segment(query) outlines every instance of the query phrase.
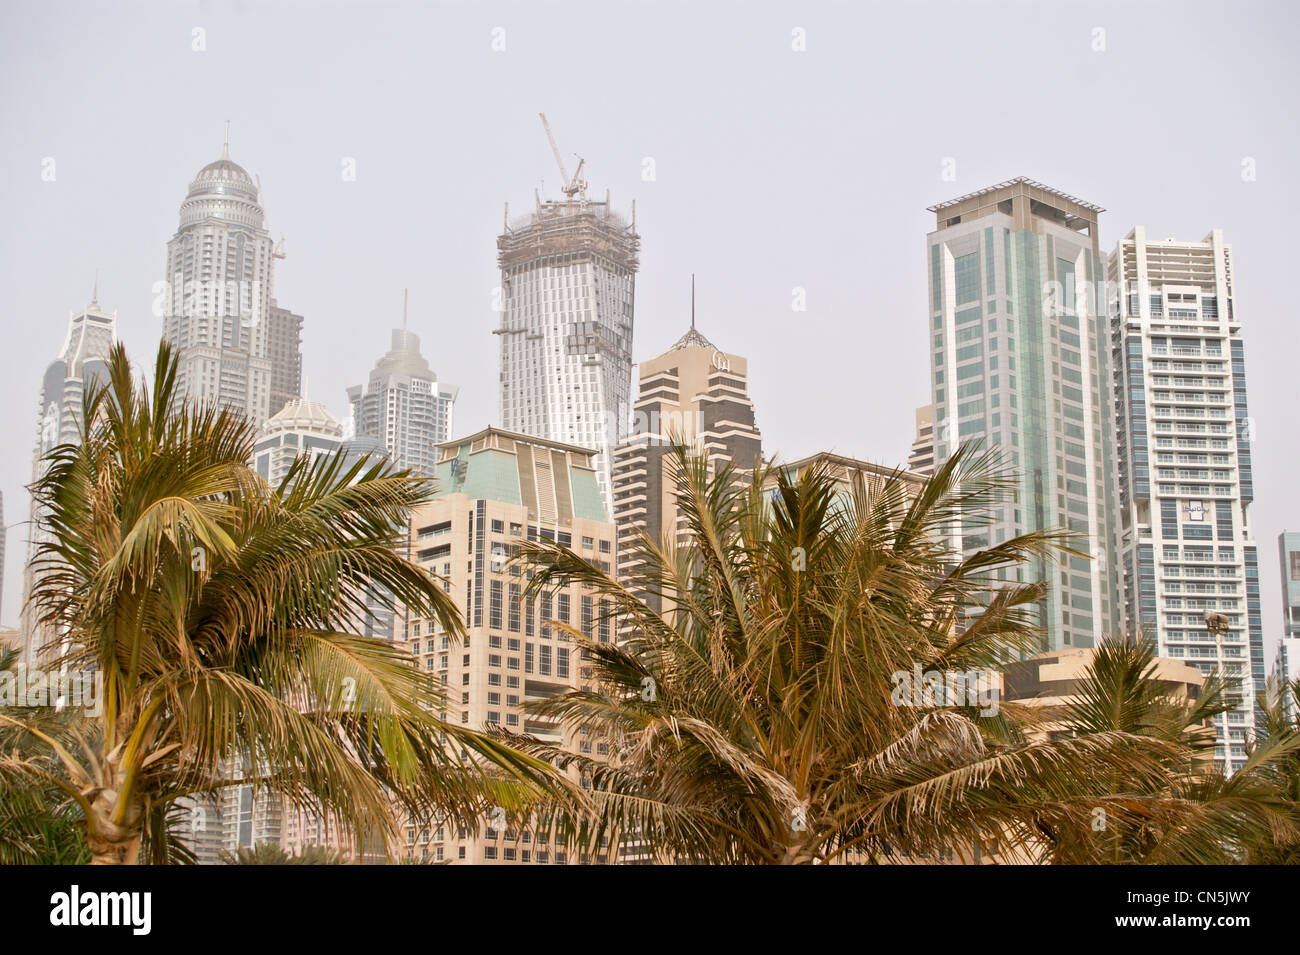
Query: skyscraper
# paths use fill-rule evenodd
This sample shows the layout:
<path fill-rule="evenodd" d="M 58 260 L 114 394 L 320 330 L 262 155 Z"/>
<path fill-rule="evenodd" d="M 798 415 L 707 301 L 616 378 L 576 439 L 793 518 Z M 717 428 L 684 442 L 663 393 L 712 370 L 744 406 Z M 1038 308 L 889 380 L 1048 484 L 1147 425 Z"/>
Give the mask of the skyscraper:
<path fill-rule="evenodd" d="M 272 362 L 271 393 L 268 411 L 274 417 L 288 402 L 301 395 L 302 377 L 301 332 L 304 317 L 273 304 L 268 315 L 268 349 Z"/>
<path fill-rule="evenodd" d="M 1140 226 L 1116 244 L 1108 263 L 1110 351 L 1113 357 L 1118 482 L 1117 521 L 1121 560 L 1120 604 L 1127 632 L 1141 630 L 1157 637 L 1160 655 L 1189 661 L 1207 674 L 1216 669 L 1241 681 L 1239 709 L 1216 717 L 1216 762 L 1231 772 L 1246 762 L 1246 742 L 1255 729 L 1254 697 L 1264 689 L 1265 674 L 1257 552 L 1251 525 L 1253 487 L 1241 319 L 1236 311 L 1232 251 L 1217 229 L 1200 242 L 1150 241 Z"/>
<path fill-rule="evenodd" d="M 452 431 L 454 406 L 460 387 L 441 383 L 420 351 L 419 337 L 408 329 L 404 327 L 392 331 L 392 347 L 376 364 L 366 384 L 349 387 L 348 396 L 352 406 L 355 437 L 375 439 L 385 448 L 395 463 L 427 475 L 432 473 L 437 459 L 437 446 L 448 439 Z"/>
<path fill-rule="evenodd" d="M 156 304 L 163 313 L 163 337 L 178 350 L 178 393 L 196 402 L 214 402 L 246 414 L 259 427 L 271 415 L 274 390 L 282 397 L 301 369 L 297 338 L 301 318 L 288 313 L 274 315 L 274 260 L 284 257 L 264 227 L 264 212 L 259 202 L 260 188 L 243 168 L 231 160 L 227 143 L 220 158 L 199 170 L 180 208 L 180 224 L 167 249 L 166 283 Z"/>
<path fill-rule="evenodd" d="M 1287 638 L 1300 639 L 1300 532 L 1290 532 L 1284 531 L 1278 536 L 1279 559 L 1281 578 L 1283 606 L 1283 628 L 1282 637 Z"/>
<path fill-rule="evenodd" d="M 930 404 L 916 409 L 915 414 L 916 433 L 909 457 L 907 467 L 912 472 L 929 476 L 933 474 L 935 469 L 934 442 L 934 408 Z"/>
<path fill-rule="evenodd" d="M 932 207 L 937 223 L 927 242 L 930 304 L 931 385 L 935 426 L 935 466 L 943 464 L 962 440 L 975 439 L 1000 448 L 1019 479 L 1014 498 L 994 513 L 992 525 L 969 529 L 960 543 L 967 552 L 1036 529 L 1067 528 L 1079 535 L 1075 547 L 1095 558 L 1064 556 L 1052 563 L 1034 562 L 1024 579 L 1045 579 L 1050 587 L 1039 611 L 1048 649 L 1093 646 L 1118 623 L 1114 589 L 1113 489 L 1109 358 L 1091 289 L 1103 275 L 1096 230 L 1100 207 L 1020 177 Z"/>
<path fill-rule="evenodd" d="M 603 202 L 588 201 L 584 191 L 561 201 L 540 201 L 530 215 L 511 223 L 508 216 L 498 243 L 501 283 L 500 358 L 500 419 L 505 429 L 596 450 L 596 475 L 607 510 L 612 514 L 612 453 L 627 431 L 630 406 L 635 273 L 638 267 L 639 238 L 635 229 L 635 205 L 630 221 L 613 212 L 608 194 Z"/>
<path fill-rule="evenodd" d="M 432 618 L 408 620 L 408 650 L 448 689 L 445 719 L 477 729 L 498 728 L 525 733 L 596 757 L 609 753 L 608 742 L 544 715 L 526 711 L 523 704 L 591 685 L 592 669 L 557 623 L 569 624 L 597 642 L 611 642 L 613 622 L 603 599 L 580 583 L 559 584 L 525 604 L 521 596 L 527 580 L 520 565 L 509 562 L 520 540 L 549 540 L 572 549 L 611 573 L 615 532 L 601 501 L 590 450 L 490 428 L 441 445 L 435 497 L 412 514 L 411 557 L 445 580 L 445 587 L 462 611 L 467 636 L 458 645 Z M 477 834 L 436 819 L 406 818 L 406 854 L 436 861 L 560 864 L 573 862 L 562 845 L 549 845 L 543 832 L 490 826 Z M 591 861 L 610 862 L 610 853 L 596 854 Z"/>
<path fill-rule="evenodd" d="M 82 404 L 88 384 L 95 381 L 107 383 L 109 353 L 116 340 L 116 311 L 110 314 L 99 307 L 96 290 L 89 304 L 79 312 L 70 313 L 65 339 L 57 357 L 47 368 L 43 376 L 36 430 L 36 445 L 33 458 L 32 481 L 39 479 L 44 472 L 43 456 L 56 446 L 78 442 L 82 428 Z M 32 664 L 38 651 L 53 637 L 36 623 L 27 601 L 36 582 L 34 563 L 35 547 L 41 541 L 40 515 L 33 500 L 30 528 L 31 536 L 24 576 L 23 624 L 21 628 L 27 642 L 25 662 Z"/>
<path fill-rule="evenodd" d="M 1300 679 L 1300 533 L 1283 531 L 1278 538 L 1280 568 L 1281 572 L 1283 625 L 1274 662 L 1274 678 L 1279 681 L 1284 710 L 1293 721 L 1296 717 L 1294 696 L 1287 692 L 1283 684 Z"/>
<path fill-rule="evenodd" d="M 693 319 L 691 327 L 668 351 L 640 364 L 640 395 L 633 412 L 635 427 L 620 443 L 613 458 L 614 514 L 618 530 L 618 575 L 631 573 L 639 561 L 635 545 L 638 529 L 657 542 L 681 537 L 672 462 L 672 441 L 679 440 L 707 458 L 711 472 L 726 462 L 746 471 L 761 463 L 761 437 L 747 390 L 747 359 L 721 351 L 696 330 Z M 652 606 L 659 602 L 653 594 L 644 596 Z"/>

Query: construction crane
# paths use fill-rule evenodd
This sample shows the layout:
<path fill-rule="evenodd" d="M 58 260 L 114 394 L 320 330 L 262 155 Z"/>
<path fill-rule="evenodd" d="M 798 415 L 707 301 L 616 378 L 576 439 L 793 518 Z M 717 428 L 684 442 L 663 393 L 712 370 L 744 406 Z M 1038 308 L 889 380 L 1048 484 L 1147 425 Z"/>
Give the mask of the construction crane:
<path fill-rule="evenodd" d="M 556 142 L 544 113 L 538 113 L 545 131 L 554 156 L 562 176 L 562 191 L 569 200 L 573 199 L 575 195 L 585 194 L 587 183 L 581 176 L 586 160 L 579 156 L 579 162 L 576 170 L 572 178 L 569 177 Z"/>

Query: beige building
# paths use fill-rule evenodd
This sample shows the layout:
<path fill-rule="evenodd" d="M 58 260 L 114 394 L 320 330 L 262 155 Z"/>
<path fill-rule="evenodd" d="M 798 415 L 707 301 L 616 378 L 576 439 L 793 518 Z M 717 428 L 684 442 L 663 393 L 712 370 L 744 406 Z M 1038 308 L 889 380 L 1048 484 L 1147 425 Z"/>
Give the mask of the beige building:
<path fill-rule="evenodd" d="M 935 460 L 934 456 L 935 442 L 933 405 L 927 405 L 916 409 L 915 416 L 916 434 L 908 461 L 908 470 L 926 476 L 932 475 L 935 470 Z"/>
<path fill-rule="evenodd" d="M 748 392 L 747 359 L 718 349 L 695 329 L 693 321 L 690 329 L 668 351 L 640 364 L 640 393 L 634 408 L 632 433 L 620 443 L 613 460 L 614 514 L 618 530 L 618 574 L 621 580 L 635 572 L 642 562 L 636 545 L 642 532 L 656 542 L 685 539 L 676 499 L 673 445 L 679 441 L 707 460 L 711 471 L 730 463 L 739 469 L 752 469 L 761 462 L 761 438 Z M 643 594 L 648 604 L 658 609 L 658 597 Z"/>
<path fill-rule="evenodd" d="M 849 493 L 855 480 L 861 479 L 869 495 L 880 493 L 890 478 L 896 475 L 918 489 L 926 478 L 922 475 L 908 470 L 892 468 L 829 452 L 819 452 L 813 455 L 778 466 L 786 473 L 797 474 L 812 466 L 823 466 Z M 769 475 L 769 483 L 775 486 L 776 476 L 775 471 Z"/>
<path fill-rule="evenodd" d="M 1073 703 L 1077 690 L 1097 652 L 1095 648 L 1076 648 L 1045 652 L 1007 665 L 1004 676 L 1005 702 L 1041 708 L 1046 719 L 1042 731 L 1050 736 L 1060 731 L 1052 720 L 1052 712 L 1060 712 Z M 1196 700 L 1204 683 L 1204 677 L 1200 669 L 1191 663 L 1165 657 L 1156 657 L 1154 675 L 1164 688 L 1169 699 L 1180 701 Z M 1214 761 L 1208 753 L 1197 765 L 1198 771 L 1209 771 Z M 1207 725 L 1203 728 L 1207 737 L 1213 735 L 1213 728 Z"/>
<path fill-rule="evenodd" d="M 452 640 L 434 621 L 412 618 L 406 623 L 406 645 L 425 670 L 435 674 L 447 692 L 445 719 L 478 729 L 498 728 L 549 740 L 598 757 L 609 752 L 606 743 L 525 712 L 524 704 L 590 685 L 592 674 L 569 635 L 551 624 L 566 623 L 601 643 L 613 640 L 614 626 L 607 607 L 588 589 L 577 584 L 557 589 L 524 603 L 525 570 L 510 561 L 522 540 L 556 540 L 612 575 L 616 532 L 605 511 L 593 462 L 596 451 L 488 427 L 474 435 L 439 445 L 436 498 L 412 514 L 411 558 L 445 579 L 445 586 L 463 612 L 467 634 L 463 644 Z M 612 861 L 610 852 L 576 853 L 550 844 L 528 827 L 508 828 L 490 812 L 478 832 L 454 829 L 435 819 L 406 819 L 405 854 L 416 858 L 469 864 L 514 863 L 553 864 Z"/>

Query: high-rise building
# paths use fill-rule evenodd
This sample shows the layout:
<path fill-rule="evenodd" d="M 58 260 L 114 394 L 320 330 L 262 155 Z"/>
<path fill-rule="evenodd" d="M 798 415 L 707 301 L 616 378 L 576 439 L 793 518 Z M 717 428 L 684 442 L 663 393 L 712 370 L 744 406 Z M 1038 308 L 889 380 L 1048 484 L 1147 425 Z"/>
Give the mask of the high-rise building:
<path fill-rule="evenodd" d="M 1300 639 L 1300 532 L 1290 532 L 1284 531 L 1278 536 L 1279 558 L 1281 576 L 1283 607 L 1283 637 Z"/>
<path fill-rule="evenodd" d="M 935 206 L 936 230 L 928 235 L 931 375 L 935 437 L 935 465 L 940 466 L 963 440 L 981 439 L 985 447 L 999 446 L 1018 481 L 1013 498 L 994 511 L 991 524 L 969 529 L 958 543 L 968 552 L 1037 529 L 1067 528 L 1076 534 L 1075 549 L 1094 556 L 1034 562 L 1021 577 L 1046 580 L 1049 590 L 1038 611 L 1047 649 L 1094 646 L 1119 623 L 1114 597 L 1112 436 L 1109 362 L 1101 316 L 1087 291 L 1103 279 L 1097 232 L 1098 206 L 1020 177 Z"/>
<path fill-rule="evenodd" d="M 412 514 L 411 558 L 446 580 L 444 586 L 462 611 L 467 634 L 464 642 L 454 644 L 434 620 L 407 620 L 408 649 L 448 690 L 446 719 L 478 729 L 502 727 L 598 756 L 608 753 L 608 742 L 562 727 L 557 721 L 524 711 L 523 704 L 590 685 L 592 673 L 568 635 L 550 624 L 565 622 L 601 643 L 613 640 L 613 622 L 604 601 L 580 583 L 558 586 L 526 603 L 521 598 L 527 579 L 520 565 L 508 563 L 521 539 L 556 541 L 612 572 L 615 529 L 601 502 L 591 450 L 492 428 L 440 445 L 436 496 Z M 469 863 L 563 863 L 580 861 L 525 827 L 461 831 L 436 819 L 407 819 L 406 854 L 442 861 Z M 597 855 L 590 861 L 609 862 L 609 854 Z"/>
<path fill-rule="evenodd" d="M 501 279 L 500 359 L 500 419 L 505 429 L 596 450 L 595 466 L 605 508 L 612 514 L 612 455 L 620 439 L 627 434 L 630 411 L 635 276 L 638 266 L 639 237 L 635 229 L 635 205 L 630 220 L 614 213 L 607 193 L 604 202 L 588 201 L 584 193 L 563 201 L 539 201 L 533 213 L 512 223 L 508 216 L 498 244 Z"/>
<path fill-rule="evenodd" d="M 1292 682 L 1300 678 L 1300 533 L 1283 531 L 1278 538 L 1282 599 L 1283 626 L 1274 663 L 1274 677 L 1281 682 Z M 1295 720 L 1294 697 L 1284 692 L 1283 696 L 1285 711 Z"/>
<path fill-rule="evenodd" d="M 624 577 L 640 562 L 635 544 L 639 529 L 657 543 L 666 539 L 675 542 L 682 539 L 672 460 L 674 440 L 681 440 L 695 455 L 704 455 L 712 472 L 725 462 L 749 471 L 761 463 L 761 437 L 747 389 L 747 360 L 738 355 L 722 352 L 692 326 L 668 351 L 640 364 L 640 396 L 634 408 L 632 431 L 621 441 L 615 453 L 613 469 L 615 521 L 618 528 L 618 573 Z M 657 596 L 642 595 L 651 605 L 658 606 Z"/>
<path fill-rule="evenodd" d="M 107 383 L 109 353 L 116 341 L 116 311 L 110 314 L 99 307 L 96 290 L 89 304 L 79 312 L 70 313 L 65 339 L 57 357 L 45 370 L 42 382 L 32 469 L 32 481 L 39 479 L 45 471 L 44 456 L 56 446 L 78 443 L 82 430 L 83 399 L 90 382 Z M 28 601 L 36 581 L 33 559 L 42 534 L 40 522 L 42 518 L 33 501 L 30 525 L 30 540 L 24 576 L 23 620 L 21 628 L 27 643 L 23 661 L 29 666 L 34 665 L 38 651 L 50 642 L 53 636 L 37 623 Z"/>
<path fill-rule="evenodd" d="M 268 317 L 268 349 L 272 362 L 271 391 L 269 406 L 269 414 L 274 417 L 288 402 L 301 395 L 302 383 L 302 365 L 301 336 L 303 317 L 272 303 Z"/>
<path fill-rule="evenodd" d="M 376 364 L 366 384 L 349 387 L 348 396 L 352 406 L 355 437 L 377 440 L 397 465 L 428 475 L 432 473 L 437 459 L 437 446 L 447 440 L 452 431 L 454 406 L 460 387 L 441 383 L 420 351 L 419 336 L 403 327 L 392 331 L 392 347 Z"/>
<path fill-rule="evenodd" d="M 299 375 L 301 362 L 296 340 L 301 318 L 276 307 L 274 296 L 274 264 L 283 255 L 266 231 L 259 187 L 242 167 L 231 160 L 227 143 L 220 158 L 199 170 L 180 208 L 180 224 L 167 249 L 166 283 L 158 303 L 163 313 L 163 337 L 178 350 L 177 392 L 193 401 L 218 404 L 245 413 L 258 428 L 271 416 L 273 391 L 286 398 L 291 382 Z"/>
<path fill-rule="evenodd" d="M 908 469 L 915 473 L 928 476 L 933 474 L 935 469 L 934 444 L 934 408 L 930 404 L 916 409 L 915 414 L 915 423 L 916 433 L 908 460 Z"/>
<path fill-rule="evenodd" d="M 1151 241 L 1139 226 L 1117 243 L 1108 263 L 1109 345 L 1113 361 L 1118 483 L 1117 515 L 1121 584 L 1117 599 L 1128 633 L 1139 630 L 1157 637 L 1160 655 L 1189 661 L 1207 674 L 1215 670 L 1240 681 L 1241 707 L 1216 718 L 1216 762 L 1233 772 L 1246 761 L 1246 744 L 1255 729 L 1254 697 L 1264 689 L 1265 675 L 1257 551 L 1251 527 L 1253 488 L 1241 318 L 1236 312 L 1232 251 L 1217 229 L 1200 242 Z"/>
<path fill-rule="evenodd" d="M 254 448 L 254 467 L 260 475 L 273 485 L 278 484 L 288 472 L 297 457 L 304 455 L 314 457 L 331 454 L 343 446 L 344 426 L 319 402 L 295 397 L 286 403 L 283 408 L 269 419 L 262 429 Z"/>

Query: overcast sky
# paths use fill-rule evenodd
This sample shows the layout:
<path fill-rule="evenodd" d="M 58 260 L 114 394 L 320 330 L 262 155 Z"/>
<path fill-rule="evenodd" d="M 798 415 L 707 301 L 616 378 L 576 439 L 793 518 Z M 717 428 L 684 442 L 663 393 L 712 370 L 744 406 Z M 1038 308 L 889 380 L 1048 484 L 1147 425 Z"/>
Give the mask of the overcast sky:
<path fill-rule="evenodd" d="M 1199 240 L 1217 226 L 1234 247 L 1238 314 L 1243 322 L 1251 414 L 1256 418 L 1254 531 L 1259 544 L 1268 666 L 1281 623 L 1276 534 L 1300 523 L 1294 491 L 1297 346 L 1291 213 L 1299 207 L 1294 3 L 637 3 L 547 4 L 221 2 L 111 5 L 5 1 L 0 18 L 0 282 L 9 300 L 0 393 L 0 482 L 9 530 L 2 621 L 17 624 L 40 376 L 63 342 L 69 312 L 86 305 L 98 269 L 100 305 L 118 314 L 119 332 L 138 362 L 152 357 L 162 326 L 150 307 L 189 181 L 220 154 L 225 120 L 231 120 L 231 157 L 261 179 L 269 231 L 287 237 L 274 291 L 281 304 L 304 315 L 304 368 L 311 396 L 346 418 L 346 387 L 363 381 L 401 320 L 402 288 L 410 287 L 410 325 L 439 376 L 461 386 L 457 432 L 497 422 L 497 345 L 491 308 L 503 204 L 526 212 L 536 187 L 555 197 L 560 181 L 536 113 L 546 111 L 569 168 L 583 155 L 592 194 L 635 209 L 643 246 L 636 293 L 635 360 L 661 353 L 688 327 L 690 275 L 696 272 L 698 327 L 721 348 L 746 356 L 765 450 L 791 459 L 825 448 L 893 465 L 904 462 L 913 434 L 913 407 L 929 402 L 924 238 L 935 222 L 924 207 L 1022 174 L 1100 205 L 1103 253 L 1138 223 L 1152 236 Z M 791 311 L 794 288 L 806 289 L 807 312 Z"/>

